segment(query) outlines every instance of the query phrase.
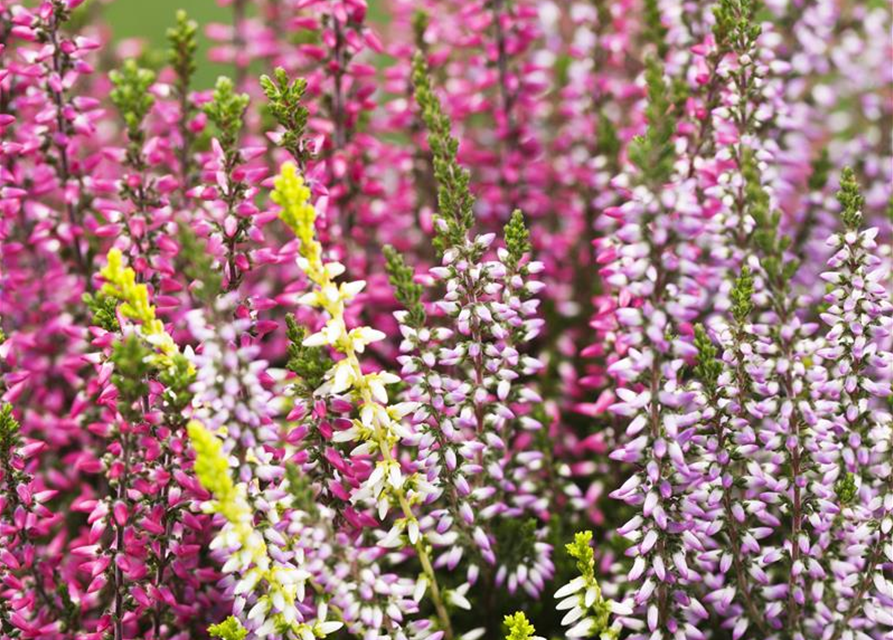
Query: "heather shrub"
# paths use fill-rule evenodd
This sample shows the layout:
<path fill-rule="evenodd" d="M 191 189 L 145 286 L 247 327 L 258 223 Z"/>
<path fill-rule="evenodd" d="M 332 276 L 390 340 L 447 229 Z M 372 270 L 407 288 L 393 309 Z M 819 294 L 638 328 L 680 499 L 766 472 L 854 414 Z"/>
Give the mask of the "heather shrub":
<path fill-rule="evenodd" d="M 183 10 L 171 16 L 166 48 L 118 40 L 104 0 L 0 2 L 0 640 L 250 639 L 475 640 L 892 640 L 893 634 L 893 19 L 889 5 L 871 1 L 439 0 L 219 0 L 229 24 L 198 24 Z M 210 87 L 199 85 L 200 71 L 213 62 L 229 70 Z"/>

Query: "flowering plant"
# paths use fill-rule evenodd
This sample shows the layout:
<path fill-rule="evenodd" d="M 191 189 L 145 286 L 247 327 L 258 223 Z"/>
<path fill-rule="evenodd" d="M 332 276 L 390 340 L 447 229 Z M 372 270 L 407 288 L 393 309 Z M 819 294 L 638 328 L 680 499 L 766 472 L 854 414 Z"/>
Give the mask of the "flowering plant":
<path fill-rule="evenodd" d="M 115 38 L 106 0 L 0 2 L 0 640 L 250 639 L 539 640 L 890 640 L 893 636 L 893 52 L 890 8 L 874 1 L 642 0 L 218 0 L 230 23 L 197 24 L 184 10 L 171 17 L 166 50 Z M 202 46 L 209 40 L 208 60 L 232 71 L 206 85 Z"/>

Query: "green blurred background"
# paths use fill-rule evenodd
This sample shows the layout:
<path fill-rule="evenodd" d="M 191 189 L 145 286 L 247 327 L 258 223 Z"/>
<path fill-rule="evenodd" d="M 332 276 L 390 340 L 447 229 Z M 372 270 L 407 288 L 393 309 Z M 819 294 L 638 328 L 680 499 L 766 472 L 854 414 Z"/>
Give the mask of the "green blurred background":
<path fill-rule="evenodd" d="M 174 24 L 176 12 L 180 9 L 185 9 L 191 19 L 199 23 L 200 62 L 195 83 L 196 88 L 210 88 L 218 75 L 233 73 L 225 65 L 212 65 L 205 62 L 208 48 L 210 44 L 204 33 L 204 26 L 210 22 L 230 23 L 232 14 L 230 8 L 218 6 L 214 0 L 116 0 L 102 9 L 104 19 L 111 28 L 116 40 L 138 38 L 145 41 L 153 48 L 166 48 L 166 30 Z"/>
<path fill-rule="evenodd" d="M 138 38 L 148 43 L 153 49 L 166 49 L 166 29 L 174 24 L 177 10 L 185 9 L 191 19 L 199 23 L 200 45 L 199 58 L 200 62 L 194 85 L 199 89 L 212 87 L 219 74 L 232 74 L 231 69 L 224 65 L 213 65 L 205 61 L 209 43 L 204 34 L 204 27 L 210 22 L 230 23 L 232 14 L 231 7 L 221 7 L 213 0 L 115 0 L 102 9 L 105 21 L 110 25 L 116 40 Z M 375 22 L 381 22 L 384 18 L 380 1 L 369 0 L 369 20 Z"/>

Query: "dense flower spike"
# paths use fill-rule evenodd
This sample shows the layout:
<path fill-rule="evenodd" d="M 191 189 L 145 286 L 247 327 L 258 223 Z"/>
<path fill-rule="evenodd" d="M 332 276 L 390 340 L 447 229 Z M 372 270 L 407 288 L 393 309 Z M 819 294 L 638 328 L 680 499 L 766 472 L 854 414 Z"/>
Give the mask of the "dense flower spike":
<path fill-rule="evenodd" d="M 149 300 L 149 291 L 147 285 L 138 283 L 133 268 L 123 266 L 123 255 L 118 249 L 111 249 L 107 256 L 107 265 L 99 272 L 104 281 L 101 294 L 120 301 L 119 312 L 125 317 L 139 322 L 141 335 L 160 353 L 152 358 L 153 363 L 160 368 L 168 369 L 176 366 L 175 360 L 180 354 L 179 348 L 165 329 L 161 320 L 156 317 L 156 310 Z"/>
<path fill-rule="evenodd" d="M 292 562 L 287 561 L 288 550 L 272 527 L 267 533 L 255 523 L 255 515 L 248 501 L 245 484 L 234 485 L 222 443 L 199 422 L 193 420 L 188 425 L 189 438 L 196 452 L 195 472 L 198 480 L 215 498 L 207 505 L 212 512 L 221 514 L 226 522 L 210 547 L 225 549 L 230 556 L 223 568 L 224 572 L 236 574 L 239 578 L 234 587 L 234 593 L 237 598 L 243 594 L 259 593 L 246 617 L 256 637 L 275 635 L 289 638 L 324 637 L 344 626 L 342 622 L 326 621 L 326 604 L 320 604 L 315 620 L 304 621 L 296 605 L 305 599 L 306 584 L 310 574 L 300 566 L 300 549 Z M 231 637 L 245 636 L 245 629 L 236 621 L 215 629 L 216 634 L 226 633 Z M 270 511 L 267 516 L 274 519 L 276 511 Z M 274 551 L 279 545 L 286 548 Z M 275 519 L 270 524 L 275 525 Z"/>
<path fill-rule="evenodd" d="M 350 427 L 332 436 L 335 441 L 358 443 L 350 454 L 371 456 L 374 470 L 350 496 L 350 502 L 373 505 L 379 518 L 384 520 L 393 506 L 401 513 L 379 544 L 384 547 L 400 547 L 402 536 L 416 549 L 424 574 L 420 580 L 421 592 L 430 591 L 444 636 L 449 640 L 453 633 L 444 602 L 452 596 L 454 603 L 461 603 L 462 589 L 442 594 L 432 567 L 426 542 L 412 506 L 425 503 L 432 489 L 417 473 L 406 475 L 393 452 L 407 434 L 399 422 L 413 408 L 407 403 L 389 406 L 386 385 L 398 382 L 400 378 L 386 372 L 364 373 L 358 358 L 368 344 L 384 338 L 384 334 L 367 327 L 348 329 L 345 319 L 345 307 L 364 287 L 363 281 L 337 284 L 333 280 L 343 272 L 343 266 L 336 262 L 325 262 L 322 257 L 322 249 L 315 235 L 316 210 L 309 202 L 310 193 L 293 164 L 286 162 L 275 182 L 274 201 L 282 207 L 281 218 L 292 230 L 300 241 L 299 265 L 313 284 L 314 290 L 302 297 L 302 303 L 323 309 L 328 317 L 323 328 L 304 339 L 303 345 L 309 347 L 328 346 L 342 355 L 324 375 L 324 381 L 315 394 L 352 397 L 357 403 L 359 416 Z"/>
<path fill-rule="evenodd" d="M 168 31 L 125 40 L 104 0 L 0 0 L 0 640 L 131 640 L 346 638 L 412 640 L 566 637 L 641 640 L 887 640 L 893 632 L 893 144 L 891 12 L 876 1 L 708 0 L 218 0 L 220 23 L 202 24 L 207 6 L 170 14 Z M 208 82 L 206 62 L 225 65 L 224 77 Z"/>

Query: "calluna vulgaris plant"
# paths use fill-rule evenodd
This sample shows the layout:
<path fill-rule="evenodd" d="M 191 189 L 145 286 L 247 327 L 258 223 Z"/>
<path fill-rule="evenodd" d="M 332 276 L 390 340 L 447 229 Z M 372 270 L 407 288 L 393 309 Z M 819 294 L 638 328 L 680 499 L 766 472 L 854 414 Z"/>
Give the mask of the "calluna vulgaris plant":
<path fill-rule="evenodd" d="M 870 0 L 439 0 L 219 0 L 230 22 L 198 25 L 183 11 L 171 16 L 165 52 L 115 37 L 103 0 L 0 2 L 0 640 L 248 639 L 539 640 L 889 640 L 893 638 L 893 21 L 889 4 Z M 212 41 L 207 60 L 232 69 L 209 87 L 201 86 L 200 32 Z"/>

